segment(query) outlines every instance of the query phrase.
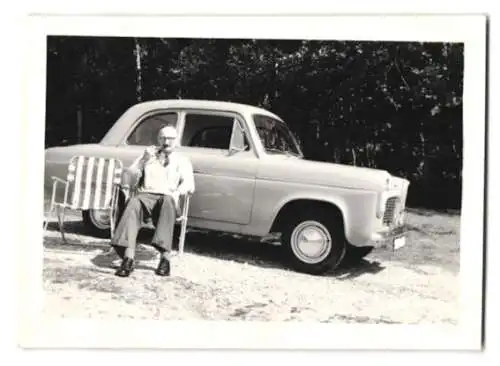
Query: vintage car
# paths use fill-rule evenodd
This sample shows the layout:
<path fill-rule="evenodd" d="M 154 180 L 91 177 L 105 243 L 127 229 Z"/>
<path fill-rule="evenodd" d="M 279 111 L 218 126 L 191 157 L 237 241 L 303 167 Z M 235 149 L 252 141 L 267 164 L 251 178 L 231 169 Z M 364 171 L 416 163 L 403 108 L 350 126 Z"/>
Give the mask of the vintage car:
<path fill-rule="evenodd" d="M 258 238 L 278 237 L 283 251 L 283 257 L 291 267 L 298 271 L 314 274 L 321 274 L 338 266 L 349 248 L 384 247 L 394 251 L 405 244 L 404 216 L 409 181 L 391 175 L 387 171 L 305 160 L 297 141 L 285 122 L 278 116 L 266 110 L 252 106 L 228 102 L 193 100 L 159 100 L 140 103 L 129 108 L 115 123 L 99 143 L 47 148 L 45 152 L 45 194 L 52 189 L 51 175 L 65 179 L 68 162 L 72 156 L 81 154 L 103 157 L 117 157 L 127 166 L 142 153 L 146 147 L 155 144 L 158 130 L 166 125 L 176 126 L 178 133 L 177 149 L 191 159 L 195 180 L 196 190 L 190 201 L 188 227 L 200 230 L 229 233 Z M 86 225 L 95 231 L 107 232 L 110 219 L 102 212 L 89 210 L 82 213 Z"/>

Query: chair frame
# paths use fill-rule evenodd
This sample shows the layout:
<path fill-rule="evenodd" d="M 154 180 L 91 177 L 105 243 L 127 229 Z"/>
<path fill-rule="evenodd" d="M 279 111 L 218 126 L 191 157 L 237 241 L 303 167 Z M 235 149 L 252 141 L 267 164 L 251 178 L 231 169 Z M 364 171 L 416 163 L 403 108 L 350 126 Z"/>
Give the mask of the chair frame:
<path fill-rule="evenodd" d="M 44 228 L 44 232 L 46 231 L 50 220 L 53 216 L 54 211 L 57 211 L 57 217 L 59 225 L 59 229 L 64 243 L 68 243 L 65 235 L 64 226 L 65 213 L 66 209 L 78 210 L 80 211 L 86 209 L 79 206 L 75 207 L 71 204 L 67 202 L 68 198 L 69 185 L 72 181 L 62 179 L 56 176 L 52 176 L 53 183 L 52 188 L 51 202 L 48 214 L 45 218 Z M 119 182 L 113 181 L 113 184 L 110 203 L 107 207 L 103 207 L 101 210 L 108 211 L 110 220 L 110 235 L 113 236 L 115 230 L 118 198 L 121 182 L 121 177 Z M 64 184 L 64 198 L 63 202 L 56 202 L 57 183 Z M 90 157 L 86 155 L 76 155 L 71 158 L 68 164 L 67 174 L 69 174 L 69 167 L 73 164 L 75 160 L 81 157 Z M 120 159 L 112 158 L 119 166 L 119 168 L 123 170 L 123 164 Z"/>
<path fill-rule="evenodd" d="M 184 201 L 183 203 L 181 216 L 176 218 L 176 222 L 181 222 L 181 231 L 179 235 L 179 244 L 178 255 L 181 256 L 183 255 L 184 251 L 185 238 L 187 230 L 187 225 L 189 210 L 190 199 L 193 193 L 187 193 L 180 196 L 179 201 L 181 200 L 181 197 L 184 197 Z"/>

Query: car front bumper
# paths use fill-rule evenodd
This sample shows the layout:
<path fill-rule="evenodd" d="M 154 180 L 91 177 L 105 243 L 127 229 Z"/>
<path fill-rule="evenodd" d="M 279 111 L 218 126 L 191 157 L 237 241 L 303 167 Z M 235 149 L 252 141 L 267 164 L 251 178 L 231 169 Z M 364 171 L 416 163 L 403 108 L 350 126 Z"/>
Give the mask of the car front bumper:
<path fill-rule="evenodd" d="M 407 233 L 404 226 L 395 226 L 397 227 L 388 228 L 384 230 L 377 231 L 376 233 L 372 234 L 371 239 L 373 246 L 377 248 L 386 248 L 392 250 L 397 250 L 406 245 Z"/>

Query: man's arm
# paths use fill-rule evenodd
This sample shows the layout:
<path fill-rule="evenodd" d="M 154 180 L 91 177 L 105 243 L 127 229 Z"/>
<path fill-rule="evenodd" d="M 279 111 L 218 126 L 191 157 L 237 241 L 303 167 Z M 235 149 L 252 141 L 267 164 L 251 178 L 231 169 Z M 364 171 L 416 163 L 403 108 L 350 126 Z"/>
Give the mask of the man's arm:
<path fill-rule="evenodd" d="M 122 188 L 127 198 L 128 198 L 130 189 L 135 189 L 138 182 L 142 174 L 143 169 L 146 162 L 148 158 L 148 149 L 146 149 L 142 155 L 135 159 L 135 161 L 128 167 L 124 169 L 124 173 L 123 177 Z"/>
<path fill-rule="evenodd" d="M 144 166 L 144 159 L 143 155 L 142 155 L 138 157 L 128 168 L 129 171 L 134 174 L 140 174 Z"/>

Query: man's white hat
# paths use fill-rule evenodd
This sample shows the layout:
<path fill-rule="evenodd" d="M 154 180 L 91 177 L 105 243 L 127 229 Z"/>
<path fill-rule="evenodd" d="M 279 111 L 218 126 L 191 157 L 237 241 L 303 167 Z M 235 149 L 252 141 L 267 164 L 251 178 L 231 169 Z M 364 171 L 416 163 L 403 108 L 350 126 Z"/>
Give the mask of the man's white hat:
<path fill-rule="evenodd" d="M 175 127 L 171 126 L 166 126 L 159 130 L 159 135 L 168 138 L 176 138 L 177 136 L 177 131 Z"/>

